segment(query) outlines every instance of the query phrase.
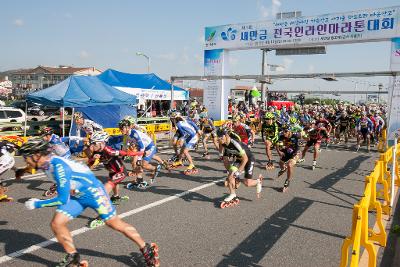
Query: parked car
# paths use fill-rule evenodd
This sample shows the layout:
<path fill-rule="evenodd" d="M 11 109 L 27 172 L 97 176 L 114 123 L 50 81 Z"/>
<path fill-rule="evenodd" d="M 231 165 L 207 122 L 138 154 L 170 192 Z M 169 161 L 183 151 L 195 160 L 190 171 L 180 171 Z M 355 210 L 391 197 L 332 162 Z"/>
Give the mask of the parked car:
<path fill-rule="evenodd" d="M 25 120 L 26 115 L 25 112 L 20 109 L 12 107 L 0 107 L 0 122 L 24 122 Z"/>
<path fill-rule="evenodd" d="M 52 107 L 39 104 L 31 102 L 28 102 L 28 106 L 27 110 L 28 114 L 41 116 L 48 115 L 46 116 L 59 115 L 61 110 L 57 107 Z M 26 101 L 16 101 L 11 104 L 11 106 L 24 110 L 25 110 Z M 64 115 L 67 115 L 72 114 L 72 109 L 70 108 L 65 108 L 64 111 Z"/>

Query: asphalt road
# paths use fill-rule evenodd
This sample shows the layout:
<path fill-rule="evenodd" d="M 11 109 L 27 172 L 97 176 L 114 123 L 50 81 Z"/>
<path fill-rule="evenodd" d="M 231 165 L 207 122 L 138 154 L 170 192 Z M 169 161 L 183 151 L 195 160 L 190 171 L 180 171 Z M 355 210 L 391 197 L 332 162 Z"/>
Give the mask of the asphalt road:
<path fill-rule="evenodd" d="M 352 205 L 361 198 L 364 186 L 364 177 L 373 169 L 376 152 L 367 153 L 363 148 L 358 153 L 339 145 L 322 151 L 316 171 L 311 170 L 312 155 L 308 153 L 305 162 L 296 167 L 294 177 L 288 193 L 279 192 L 285 178 L 274 179 L 278 170 L 266 171 L 262 167 L 266 162 L 263 147 L 259 142 L 253 150 L 258 161 L 255 171 L 255 178 L 261 172 L 265 178 L 261 199 L 256 199 L 255 188 L 245 188 L 242 184 L 238 191 L 240 202 L 239 207 L 220 209 L 219 205 L 227 191 L 219 180 L 226 178 L 222 166 L 214 150 L 211 161 L 200 158 L 203 151 L 194 154 L 200 173 L 193 176 L 185 176 L 178 170 L 162 173 L 153 186 L 144 191 L 129 191 L 122 188 L 122 194 L 130 196 L 130 200 L 122 203 L 116 208 L 123 219 L 134 225 L 147 241 L 156 242 L 160 248 L 160 259 L 163 266 L 339 266 L 342 241 L 351 232 Z M 30 211 L 24 208 L 24 201 L 32 197 L 41 198 L 43 191 L 53 183 L 49 180 L 40 175 L 27 177 L 22 182 L 10 181 L 10 195 L 16 199 L 14 203 L 0 203 L 0 266 L 54 266 L 64 256 L 61 246 L 51 240 L 53 236 L 49 224 L 55 208 L 46 208 Z M 74 241 L 83 258 L 88 260 L 91 266 L 143 266 L 142 259 L 136 246 L 123 236 L 104 226 L 93 230 L 84 227 L 95 214 L 92 210 L 86 210 L 81 216 L 70 223 L 70 229 L 75 231 Z M 168 159 L 170 151 L 164 149 L 162 156 Z M 105 170 L 95 172 L 99 176 L 105 176 Z M 133 255 L 135 263 L 129 260 Z"/>

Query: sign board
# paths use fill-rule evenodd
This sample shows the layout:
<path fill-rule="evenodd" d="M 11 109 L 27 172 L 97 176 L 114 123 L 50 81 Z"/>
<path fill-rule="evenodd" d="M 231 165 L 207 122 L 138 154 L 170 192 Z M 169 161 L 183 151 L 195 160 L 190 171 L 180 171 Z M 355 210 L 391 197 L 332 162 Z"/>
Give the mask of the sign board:
<path fill-rule="evenodd" d="M 388 109 L 389 114 L 388 138 L 392 141 L 394 139 L 396 134 L 400 137 L 400 76 L 396 76 L 391 79 L 389 90 L 389 99 L 390 101 Z M 392 71 L 400 71 L 400 38 L 393 38 L 392 43 L 391 57 L 391 61 L 390 67 Z"/>
<path fill-rule="evenodd" d="M 236 50 L 241 49 L 266 48 L 288 48 L 302 46 L 311 46 L 332 44 L 339 43 L 351 43 L 358 42 L 390 40 L 392 38 L 400 36 L 399 28 L 399 22 L 400 6 L 394 7 L 380 8 L 341 13 L 328 14 L 316 16 L 292 18 L 249 23 L 233 24 L 209 27 L 205 27 L 205 50 L 216 49 L 232 49 Z"/>
<path fill-rule="evenodd" d="M 169 90 L 164 90 L 146 89 L 138 88 L 118 87 L 114 87 L 119 90 L 135 96 L 139 99 L 148 100 L 171 100 L 171 91 Z M 174 100 L 188 100 L 189 98 L 189 92 L 187 91 L 174 91 Z"/>
<path fill-rule="evenodd" d="M 215 120 L 218 120 L 223 117 L 228 116 L 228 101 L 229 91 L 228 80 L 211 80 L 207 81 L 206 90 L 204 90 L 203 101 L 208 110 L 208 115 Z M 205 51 L 204 60 L 205 71 L 204 75 L 224 75 L 228 72 L 227 68 L 227 64 L 228 51 L 221 49 L 214 50 Z"/>
<path fill-rule="evenodd" d="M 205 75 L 228 75 L 229 50 L 254 49 L 280 49 L 303 48 L 336 44 L 343 44 L 380 41 L 389 41 L 400 36 L 400 6 L 395 6 L 340 13 L 326 14 L 317 16 L 286 18 L 274 20 L 206 27 L 205 31 L 204 58 Z M 229 87 L 226 79 L 217 81 L 209 81 L 204 92 L 204 103 L 215 120 L 225 120 L 227 116 L 227 97 L 229 93 Z M 393 41 L 391 67 L 395 70 L 400 70 L 400 60 L 398 56 L 400 51 L 400 41 Z M 400 103 L 400 98 L 394 100 L 400 93 L 399 77 L 393 78 L 392 97 L 393 108 Z M 400 109 L 398 122 L 400 126 Z"/>

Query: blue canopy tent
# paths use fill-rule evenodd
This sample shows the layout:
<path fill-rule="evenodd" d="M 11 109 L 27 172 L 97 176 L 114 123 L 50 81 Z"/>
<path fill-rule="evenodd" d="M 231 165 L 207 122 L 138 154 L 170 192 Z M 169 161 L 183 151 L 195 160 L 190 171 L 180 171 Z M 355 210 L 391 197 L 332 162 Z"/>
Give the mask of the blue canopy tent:
<path fill-rule="evenodd" d="M 100 80 L 107 84 L 112 86 L 122 91 L 136 96 L 137 98 L 149 100 L 171 100 L 171 89 L 172 85 L 166 81 L 162 79 L 153 73 L 147 74 L 133 74 L 121 72 L 111 69 L 109 69 L 96 76 L 100 79 Z M 174 100 L 189 100 L 189 92 L 181 87 L 174 86 Z"/>
<path fill-rule="evenodd" d="M 136 104 L 136 97 L 118 90 L 111 86 L 104 83 L 96 77 L 90 76 L 71 76 L 60 83 L 50 87 L 27 95 L 27 101 L 31 101 L 37 103 L 45 105 L 58 107 L 62 108 L 67 107 L 77 108 L 83 113 L 85 117 L 98 122 L 105 127 L 115 127 L 114 124 L 127 114 L 136 116 L 136 109 L 132 106 Z M 63 135 L 64 133 L 64 124 L 63 126 Z M 71 130 L 74 128 L 72 124 Z"/>
<path fill-rule="evenodd" d="M 27 101 L 29 101 L 50 106 L 61 107 L 87 107 L 94 106 L 113 105 L 136 104 L 136 97 L 116 89 L 111 86 L 104 83 L 96 77 L 90 76 L 72 76 L 61 82 L 48 88 L 27 95 Z"/>

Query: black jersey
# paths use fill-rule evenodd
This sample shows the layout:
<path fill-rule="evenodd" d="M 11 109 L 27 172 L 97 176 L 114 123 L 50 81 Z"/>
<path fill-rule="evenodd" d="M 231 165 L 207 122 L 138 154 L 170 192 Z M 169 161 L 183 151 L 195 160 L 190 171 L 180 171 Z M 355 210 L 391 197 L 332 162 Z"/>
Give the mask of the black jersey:
<path fill-rule="evenodd" d="M 249 160 L 254 161 L 254 157 L 247 145 L 241 142 L 231 139 L 230 143 L 228 144 L 224 144 L 222 145 L 224 149 L 224 156 L 231 157 L 236 157 L 237 159 L 241 159 L 244 154 L 246 154 Z"/>

